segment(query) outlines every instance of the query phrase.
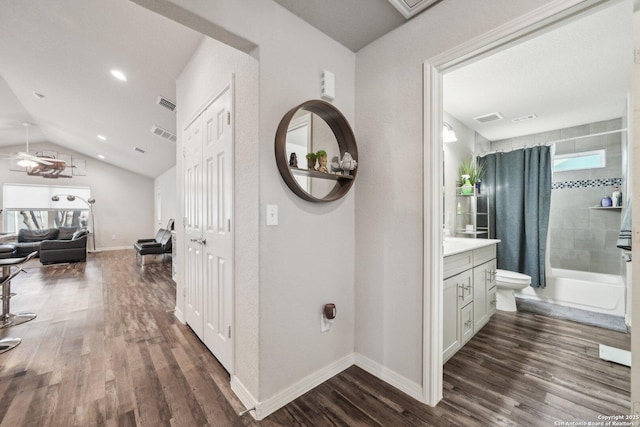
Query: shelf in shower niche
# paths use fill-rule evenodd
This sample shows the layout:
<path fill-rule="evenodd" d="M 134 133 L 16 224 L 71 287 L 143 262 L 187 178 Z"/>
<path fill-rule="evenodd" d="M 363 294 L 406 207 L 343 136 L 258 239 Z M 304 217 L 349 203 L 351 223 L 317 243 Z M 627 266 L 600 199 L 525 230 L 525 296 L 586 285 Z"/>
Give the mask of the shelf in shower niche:
<path fill-rule="evenodd" d="M 589 209 L 604 210 L 621 210 L 622 208 L 621 206 L 611 207 L 592 206 L 591 206 Z"/>

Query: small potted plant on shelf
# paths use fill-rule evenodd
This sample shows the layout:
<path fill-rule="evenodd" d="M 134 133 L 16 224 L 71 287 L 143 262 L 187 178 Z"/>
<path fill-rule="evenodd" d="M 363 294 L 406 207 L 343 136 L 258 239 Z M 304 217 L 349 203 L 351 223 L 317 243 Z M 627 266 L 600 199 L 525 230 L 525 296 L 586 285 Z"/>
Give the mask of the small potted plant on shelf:
<path fill-rule="evenodd" d="M 318 162 L 318 171 L 326 173 L 328 173 L 327 164 L 327 154 L 325 150 L 319 150 L 316 154 Z"/>
<path fill-rule="evenodd" d="M 472 157 L 463 161 L 459 167 L 458 174 L 460 178 L 458 184 L 460 187 L 461 194 L 469 195 L 474 193 L 474 187 L 480 182 L 480 178 L 484 171 L 484 163 L 474 160 L 476 159 Z"/>
<path fill-rule="evenodd" d="M 309 171 L 310 170 L 315 170 L 315 166 L 317 158 L 317 157 L 316 153 L 311 152 L 307 154 L 306 153 L 306 157 Z"/>

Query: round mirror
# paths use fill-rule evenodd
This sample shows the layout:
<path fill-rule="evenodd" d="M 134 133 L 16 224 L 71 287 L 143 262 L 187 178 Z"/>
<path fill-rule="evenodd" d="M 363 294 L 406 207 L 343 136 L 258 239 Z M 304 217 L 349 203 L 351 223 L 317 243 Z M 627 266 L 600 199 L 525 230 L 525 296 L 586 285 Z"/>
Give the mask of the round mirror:
<path fill-rule="evenodd" d="M 358 153 L 354 134 L 344 116 L 331 104 L 318 100 L 311 100 L 304 103 L 290 110 L 282 119 L 277 130 L 275 144 L 275 153 L 277 165 L 283 180 L 294 193 L 303 199 L 314 202 L 326 202 L 336 200 L 344 196 L 353 184 L 356 175 Z"/>

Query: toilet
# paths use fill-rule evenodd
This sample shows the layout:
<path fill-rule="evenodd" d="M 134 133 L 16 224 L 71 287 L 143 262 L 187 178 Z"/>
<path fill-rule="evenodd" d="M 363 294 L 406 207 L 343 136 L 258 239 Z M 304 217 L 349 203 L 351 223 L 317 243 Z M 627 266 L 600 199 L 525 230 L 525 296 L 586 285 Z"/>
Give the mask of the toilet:
<path fill-rule="evenodd" d="M 496 293 L 497 297 L 496 310 L 516 312 L 517 310 L 514 292 L 525 288 L 531 284 L 531 277 L 521 273 L 498 269 L 496 271 Z"/>

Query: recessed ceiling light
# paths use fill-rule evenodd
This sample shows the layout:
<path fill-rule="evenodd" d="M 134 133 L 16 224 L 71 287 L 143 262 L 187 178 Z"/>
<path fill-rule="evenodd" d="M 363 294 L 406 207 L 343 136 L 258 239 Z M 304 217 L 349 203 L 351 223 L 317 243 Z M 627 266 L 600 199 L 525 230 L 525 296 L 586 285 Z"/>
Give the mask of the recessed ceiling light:
<path fill-rule="evenodd" d="M 39 99 L 44 99 L 45 97 L 46 96 L 41 93 L 34 91 L 32 93 L 34 97 L 35 97 Z"/>
<path fill-rule="evenodd" d="M 116 69 L 109 70 L 113 77 L 114 77 L 119 80 L 123 81 L 127 81 L 127 78 L 125 74 L 121 71 Z"/>
<path fill-rule="evenodd" d="M 105 159 L 105 156 L 101 154 L 100 154 L 98 155 L 97 156 L 97 157 L 103 160 Z"/>
<path fill-rule="evenodd" d="M 98 139 L 103 140 L 101 141 L 105 141 L 108 139 L 103 135 L 100 134 L 96 135 Z"/>

